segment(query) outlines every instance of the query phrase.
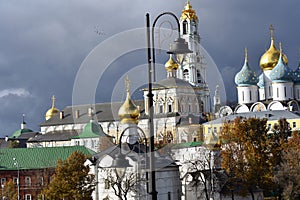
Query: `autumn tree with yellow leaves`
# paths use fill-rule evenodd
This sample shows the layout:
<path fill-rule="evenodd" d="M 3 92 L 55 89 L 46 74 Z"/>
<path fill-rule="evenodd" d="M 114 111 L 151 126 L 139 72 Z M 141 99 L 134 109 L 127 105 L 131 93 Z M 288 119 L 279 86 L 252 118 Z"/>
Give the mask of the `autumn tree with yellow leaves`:
<path fill-rule="evenodd" d="M 70 155 L 65 161 L 59 160 L 55 169 L 55 175 L 53 176 L 49 186 L 42 191 L 42 196 L 44 196 L 44 199 L 69 200 L 92 200 L 92 193 L 95 188 L 94 175 L 89 174 L 89 166 L 85 166 L 84 163 L 87 159 L 85 155 L 80 152 L 76 151 Z"/>
<path fill-rule="evenodd" d="M 226 188 L 227 191 L 231 191 L 232 199 L 234 199 L 234 193 L 238 192 L 241 195 L 250 194 L 254 200 L 254 193 L 259 190 L 262 189 L 266 196 L 277 194 L 278 187 L 274 180 L 274 170 L 276 166 L 278 166 L 281 161 L 281 152 L 285 141 L 286 143 L 286 135 L 288 132 L 288 122 L 284 119 L 279 120 L 279 124 L 276 131 L 271 132 L 267 126 L 267 119 L 251 118 L 246 119 L 244 118 L 236 118 L 234 121 L 226 122 L 223 126 L 221 134 L 222 142 L 223 142 L 221 156 L 222 154 L 222 168 L 226 170 L 228 177 Z"/>

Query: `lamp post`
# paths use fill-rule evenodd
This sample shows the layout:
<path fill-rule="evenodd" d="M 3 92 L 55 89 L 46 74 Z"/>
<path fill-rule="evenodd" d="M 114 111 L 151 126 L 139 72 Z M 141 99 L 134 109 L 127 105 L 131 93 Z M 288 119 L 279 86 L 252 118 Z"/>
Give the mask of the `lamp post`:
<path fill-rule="evenodd" d="M 115 158 L 112 163 L 111 168 L 115 168 L 116 173 L 118 181 L 120 181 L 121 182 L 125 174 L 126 170 L 128 167 L 132 167 L 132 165 L 130 165 L 128 160 L 125 158 L 125 154 L 122 153 L 122 138 L 128 129 L 135 129 L 138 131 L 135 133 L 139 134 L 138 138 L 137 135 L 131 136 L 133 135 L 128 135 L 129 144 L 134 144 L 143 137 L 144 139 L 145 146 L 147 144 L 147 140 L 146 136 L 144 132 L 140 127 L 134 126 L 127 126 L 122 132 L 119 138 L 119 141 L 118 146 L 120 151 L 115 157 Z M 141 132 L 143 135 L 141 138 L 140 134 L 137 132 Z M 117 186 L 120 187 L 122 186 Z"/>
<path fill-rule="evenodd" d="M 154 132 L 153 113 L 154 115 L 153 106 L 152 80 L 152 71 L 154 74 L 154 82 L 155 80 L 155 53 L 154 30 L 156 23 L 161 16 L 165 15 L 169 15 L 175 18 L 178 28 L 178 37 L 171 46 L 169 54 L 177 54 L 176 59 L 179 64 L 182 64 L 184 57 L 187 53 L 191 53 L 192 51 L 188 49 L 188 45 L 184 39 L 180 38 L 180 26 L 179 21 L 175 14 L 168 12 L 164 12 L 156 17 L 152 26 L 152 46 L 150 40 L 150 16 L 148 12 L 146 15 L 146 29 L 147 41 L 148 75 L 148 95 L 147 93 L 148 101 L 148 124 L 149 128 L 150 146 L 150 183 L 151 189 L 150 193 L 151 197 L 151 200 L 157 200 L 156 181 L 155 173 L 154 146 Z"/>
<path fill-rule="evenodd" d="M 19 168 L 19 164 L 16 158 L 13 158 L 14 162 L 14 164 L 17 168 L 17 194 L 18 192 L 17 196 L 17 200 L 20 200 L 20 180 L 19 182 L 20 177 Z"/>

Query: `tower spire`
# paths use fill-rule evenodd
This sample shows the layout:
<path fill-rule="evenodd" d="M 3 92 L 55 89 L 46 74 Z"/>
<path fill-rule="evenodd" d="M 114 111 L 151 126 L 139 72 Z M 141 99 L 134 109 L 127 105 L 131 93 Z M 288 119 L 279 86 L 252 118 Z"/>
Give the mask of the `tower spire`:
<path fill-rule="evenodd" d="M 25 129 L 26 128 L 25 115 L 26 114 L 22 114 L 22 118 L 21 129 Z"/>
<path fill-rule="evenodd" d="M 245 47 L 245 62 L 248 62 L 248 49 L 249 48 Z"/>
<path fill-rule="evenodd" d="M 56 107 L 55 106 L 55 101 L 56 99 L 54 95 L 53 95 L 51 99 L 52 99 L 52 108 Z"/>
<path fill-rule="evenodd" d="M 128 76 L 127 74 L 125 80 L 126 92 L 129 93 L 130 93 L 130 81 Z"/>
<path fill-rule="evenodd" d="M 271 39 L 274 40 L 274 28 L 272 24 L 271 23 L 269 27 Z"/>

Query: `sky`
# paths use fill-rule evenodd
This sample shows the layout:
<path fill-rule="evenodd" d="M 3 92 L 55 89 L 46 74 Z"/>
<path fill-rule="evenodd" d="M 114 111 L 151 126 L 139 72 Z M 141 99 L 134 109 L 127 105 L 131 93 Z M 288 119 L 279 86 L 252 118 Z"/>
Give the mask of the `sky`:
<path fill-rule="evenodd" d="M 160 13 L 168 11 L 172 12 L 179 17 L 185 4 L 185 0 L 151 0 L 147 1 L 139 0 L 53 0 L 49 1 L 31 0 L 5 0 L 0 2 L 0 124 L 0 136 L 11 135 L 15 130 L 19 129 L 23 113 L 28 127 L 39 132 L 39 124 L 43 122 L 45 113 L 51 106 L 51 96 L 56 95 L 55 106 L 59 109 L 78 103 L 89 104 L 95 102 L 105 102 L 113 100 L 124 100 L 124 93 L 115 88 L 116 83 L 123 85 L 124 76 L 128 74 L 131 80 L 131 84 L 136 88 L 141 85 L 135 83 L 135 78 L 145 76 L 144 81 L 147 77 L 144 67 L 147 61 L 145 52 L 139 49 L 145 48 L 145 13 L 150 13 L 151 21 Z M 299 0 L 253 0 L 249 1 L 233 0 L 191 0 L 191 4 L 196 11 L 199 19 L 199 31 L 201 38 L 201 45 L 209 55 L 222 77 L 226 91 L 226 95 L 222 95 L 222 101 L 237 101 L 234 80 L 234 76 L 242 67 L 244 60 L 244 48 L 247 47 L 249 52 L 249 65 L 260 75 L 259 62 L 260 57 L 270 45 L 269 25 L 273 24 L 276 46 L 279 47 L 278 43 L 282 42 L 284 52 L 289 60 L 289 67 L 295 69 L 298 65 L 300 57 L 299 49 L 300 45 L 300 27 L 299 23 L 300 15 L 298 9 L 300 5 Z M 162 65 L 168 58 L 160 53 L 158 66 Z M 100 70 L 88 67 L 92 59 L 94 66 L 99 66 Z M 158 71 L 158 78 L 165 76 L 164 71 Z M 213 77 L 207 77 L 209 83 L 215 81 Z M 162 21 L 173 21 L 169 17 Z"/>

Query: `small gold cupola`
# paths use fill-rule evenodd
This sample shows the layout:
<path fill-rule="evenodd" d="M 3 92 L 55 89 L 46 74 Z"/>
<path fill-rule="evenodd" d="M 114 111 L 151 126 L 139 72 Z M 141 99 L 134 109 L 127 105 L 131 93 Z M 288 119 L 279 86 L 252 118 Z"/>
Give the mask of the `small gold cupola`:
<path fill-rule="evenodd" d="M 176 77 L 176 72 L 179 66 L 174 60 L 172 54 L 170 54 L 170 58 L 169 59 L 165 64 L 165 68 L 167 72 L 167 76 L 168 78 L 172 77 Z"/>
<path fill-rule="evenodd" d="M 45 115 L 45 119 L 47 120 L 53 117 L 55 114 L 60 112 L 59 109 L 58 110 L 55 106 L 55 97 L 53 94 L 52 99 L 52 107 L 47 111 Z"/>
<path fill-rule="evenodd" d="M 140 112 L 138 108 L 131 99 L 130 94 L 130 88 L 128 76 L 127 76 L 125 80 L 126 85 L 127 95 L 126 99 L 122 106 L 121 106 L 119 110 L 118 115 L 120 119 L 121 123 L 125 124 L 128 123 L 132 123 L 136 124 L 138 123 L 138 119 L 140 115 Z"/>
<path fill-rule="evenodd" d="M 197 21 L 198 19 L 198 18 L 194 9 L 193 10 L 191 4 L 190 6 L 190 1 L 187 1 L 185 6 L 184 9 L 183 11 L 182 9 L 182 14 L 180 18 L 181 20 L 190 19 L 188 20 L 193 20 Z"/>
<path fill-rule="evenodd" d="M 268 70 L 272 70 L 276 65 L 279 59 L 280 53 L 281 52 L 277 50 L 274 43 L 274 29 L 272 25 L 270 25 L 270 26 L 271 43 L 269 49 L 261 56 L 260 61 L 260 67 L 263 71 Z M 288 63 L 288 59 L 287 59 L 286 55 L 283 54 L 283 60 L 286 65 Z"/>

